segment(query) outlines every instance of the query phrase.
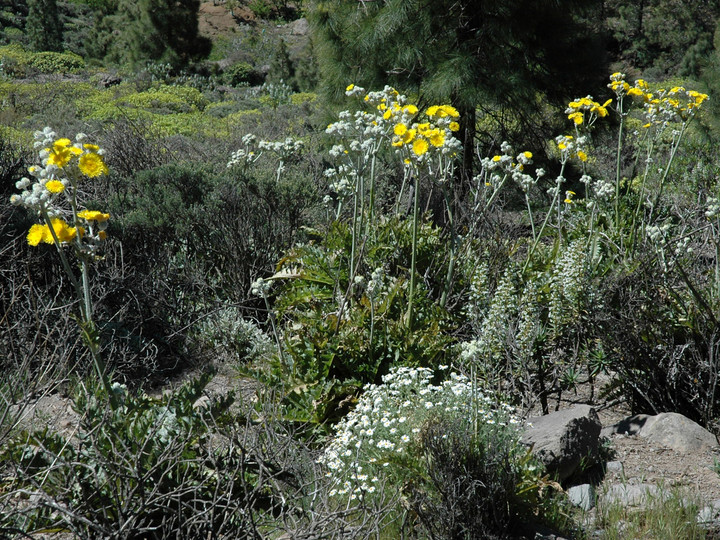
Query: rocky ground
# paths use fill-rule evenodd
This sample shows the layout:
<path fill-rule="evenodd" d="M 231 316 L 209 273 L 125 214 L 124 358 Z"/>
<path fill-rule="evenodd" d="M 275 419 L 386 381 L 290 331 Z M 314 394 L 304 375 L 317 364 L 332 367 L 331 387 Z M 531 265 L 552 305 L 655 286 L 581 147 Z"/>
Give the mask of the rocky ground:
<path fill-rule="evenodd" d="M 715 438 L 703 430 L 695 432 L 699 427 L 683 420 L 651 431 L 652 417 L 640 417 L 640 422 L 628 422 L 631 413 L 623 403 L 609 403 L 596 399 L 590 405 L 596 410 L 603 428 L 601 439 L 604 443 L 603 452 L 606 463 L 589 474 L 570 479 L 564 483 L 565 489 L 570 490 L 574 484 L 592 483 L 598 501 L 614 501 L 633 506 L 641 506 L 645 493 L 656 494 L 661 491 L 679 490 L 695 500 L 704 501 L 706 520 L 720 524 L 720 475 L 715 469 L 715 464 L 720 462 L 720 452 Z M 67 435 L 74 430 L 77 420 L 68 398 L 59 393 L 44 395 L 26 410 L 24 422 L 31 425 L 49 424 Z M 247 392 L 252 390 L 250 382 L 240 378 L 229 368 L 220 370 L 206 390 L 211 394 L 221 394 L 232 389 Z M 552 403 L 552 409 L 571 409 L 587 403 L 589 395 L 581 390 L 559 403 Z M 592 518 L 594 510 L 590 510 L 587 517 Z M 172 385 L 180 384 L 181 379 Z"/>

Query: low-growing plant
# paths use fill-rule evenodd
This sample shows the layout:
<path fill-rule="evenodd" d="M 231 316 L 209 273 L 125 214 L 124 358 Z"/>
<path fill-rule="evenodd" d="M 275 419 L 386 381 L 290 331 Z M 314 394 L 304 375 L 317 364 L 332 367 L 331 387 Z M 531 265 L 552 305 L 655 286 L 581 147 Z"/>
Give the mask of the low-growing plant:
<path fill-rule="evenodd" d="M 537 509 L 542 484 L 541 471 L 518 441 L 518 420 L 512 407 L 481 393 L 470 379 L 453 373 L 441 384 L 432 384 L 433 372 L 425 368 L 393 368 L 383 379 L 382 384 L 366 386 L 355 408 L 336 427 L 337 431 L 320 459 L 334 485 L 330 495 L 341 500 L 350 511 L 384 495 L 378 488 L 383 485 L 399 486 L 394 506 L 386 516 L 388 524 L 393 520 L 402 520 L 401 528 L 410 531 L 420 529 L 431 538 L 506 538 L 519 527 L 544 516 L 532 516 Z"/>
<path fill-rule="evenodd" d="M 132 394 L 124 387 L 114 383 L 108 396 L 102 387 L 79 386 L 73 405 L 81 418 L 75 436 L 70 440 L 50 430 L 20 433 L 3 451 L 3 461 L 14 466 L 15 479 L 10 489 L 35 494 L 35 503 L 16 508 L 9 520 L 14 531 L 64 530 L 85 538 L 166 538 L 175 536 L 216 537 L 240 531 L 248 537 L 257 536 L 261 512 L 283 504 L 275 500 L 271 490 L 278 463 L 265 462 L 244 444 L 249 441 L 227 413 L 234 399 L 230 395 L 200 403 L 209 376 L 203 376 L 160 398 Z"/>
<path fill-rule="evenodd" d="M 680 538 L 691 540 L 700 540 L 708 537 L 708 531 L 697 519 L 698 512 L 701 508 L 701 501 L 697 495 L 676 489 L 662 488 L 657 494 L 647 493 L 640 507 L 632 507 L 621 501 L 601 505 L 597 510 L 596 526 L 602 531 L 602 537 L 615 540 L 627 538 L 652 538 L 660 540 L 668 540 Z"/>
<path fill-rule="evenodd" d="M 232 86 L 255 86 L 261 84 L 263 81 L 263 76 L 252 66 L 246 62 L 238 62 L 224 69 L 222 76 L 224 82 Z"/>

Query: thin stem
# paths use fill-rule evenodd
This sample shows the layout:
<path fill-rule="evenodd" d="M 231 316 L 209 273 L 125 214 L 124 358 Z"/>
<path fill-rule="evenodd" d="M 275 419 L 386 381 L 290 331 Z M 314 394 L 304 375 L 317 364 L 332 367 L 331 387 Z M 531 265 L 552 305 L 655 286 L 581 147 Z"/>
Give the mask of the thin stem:
<path fill-rule="evenodd" d="M 553 212 L 556 203 L 559 199 L 559 197 L 561 182 L 557 182 L 553 200 L 550 205 L 544 221 L 538 234 L 534 241 L 532 246 L 528 253 L 523 269 L 523 273 L 527 270 L 528 266 L 542 236 L 542 234 L 549 221 L 550 216 Z M 562 179 L 566 162 L 563 161 L 559 177 L 557 178 Z"/>
<path fill-rule="evenodd" d="M 416 282 L 416 259 L 417 245 L 418 227 L 419 189 L 419 176 L 415 175 L 415 186 L 413 210 L 412 250 L 411 257 L 410 282 L 409 290 L 407 318 L 408 329 L 412 332 L 413 322 L 413 308 L 414 294 Z"/>
<path fill-rule="evenodd" d="M 449 230 L 451 238 L 450 245 L 450 259 L 446 276 L 444 289 L 440 301 L 440 307 L 444 308 L 446 305 L 453 279 L 456 256 L 456 238 L 454 226 L 454 218 L 449 194 L 445 182 L 442 186 L 448 217 Z"/>
<path fill-rule="evenodd" d="M 621 167 L 620 166 L 621 162 L 622 140 L 624 126 L 623 99 L 622 94 L 618 99 L 618 110 L 620 118 L 620 123 L 618 133 L 618 137 L 616 157 L 616 166 L 615 199 L 614 203 L 615 209 L 615 217 L 614 226 L 617 228 L 619 221 L 619 206 L 620 184 Z"/>

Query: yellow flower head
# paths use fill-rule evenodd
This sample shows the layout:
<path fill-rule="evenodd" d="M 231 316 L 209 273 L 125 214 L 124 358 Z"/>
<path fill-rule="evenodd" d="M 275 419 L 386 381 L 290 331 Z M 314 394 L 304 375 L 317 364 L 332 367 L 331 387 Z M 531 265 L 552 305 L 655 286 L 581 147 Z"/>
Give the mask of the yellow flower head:
<path fill-rule="evenodd" d="M 416 131 L 415 129 L 408 129 L 400 138 L 402 144 L 407 144 L 414 140 L 415 139 Z"/>
<path fill-rule="evenodd" d="M 80 158 L 78 165 L 81 172 L 86 176 L 92 178 L 108 173 L 108 169 L 100 155 L 94 152 L 84 153 Z"/>
<path fill-rule="evenodd" d="M 77 229 L 73 227 L 69 227 L 65 221 L 59 218 L 53 218 L 51 221 L 52 230 L 46 225 L 35 224 L 30 229 L 27 236 L 28 245 L 36 246 L 41 242 L 52 244 L 55 242 L 52 232 L 54 233 L 60 243 L 66 243 L 71 241 L 76 237 L 78 233 Z M 82 230 L 79 232 L 82 234 Z"/>
<path fill-rule="evenodd" d="M 395 125 L 393 130 L 394 134 L 400 137 L 404 135 L 407 131 L 407 127 L 404 123 L 399 123 Z"/>
<path fill-rule="evenodd" d="M 31 227 L 27 235 L 27 241 L 30 246 L 37 246 L 43 240 L 47 227 L 43 225 L 37 224 L 31 225 Z"/>
<path fill-rule="evenodd" d="M 460 116 L 458 111 L 453 107 L 449 105 L 444 105 L 440 106 L 440 112 L 439 116 L 442 117 L 449 116 L 453 118 L 457 118 Z"/>
<path fill-rule="evenodd" d="M 445 136 L 444 132 L 437 129 L 433 129 L 428 137 L 431 144 L 435 147 L 442 147 L 445 141 Z"/>
<path fill-rule="evenodd" d="M 54 146 L 53 149 L 45 149 L 50 152 L 47 160 L 48 164 L 58 166 L 56 167 L 62 168 L 68 164 L 74 155 L 66 148 L 58 147 Z"/>
<path fill-rule="evenodd" d="M 438 112 L 440 108 L 440 106 L 434 105 L 430 107 L 426 110 L 426 115 L 430 117 L 433 117 L 438 114 Z"/>
<path fill-rule="evenodd" d="M 351 84 L 346 87 L 346 92 L 349 92 L 353 90 L 355 86 L 354 84 Z"/>
<path fill-rule="evenodd" d="M 586 162 L 588 158 L 587 154 L 583 151 L 578 151 L 577 154 L 578 160 L 579 158 L 582 162 Z"/>
<path fill-rule="evenodd" d="M 458 131 L 460 128 L 460 126 L 458 122 L 453 122 L 455 121 L 449 123 L 449 129 L 454 132 Z"/>
<path fill-rule="evenodd" d="M 62 182 L 61 182 L 57 180 L 51 180 L 46 183 L 45 186 L 48 191 L 52 193 L 60 193 L 64 191 L 65 187 Z"/>
<path fill-rule="evenodd" d="M 428 151 L 429 147 L 428 143 L 425 139 L 417 138 L 413 143 L 412 149 L 414 154 L 418 156 L 422 156 Z"/>
<path fill-rule="evenodd" d="M 574 112 L 569 114 L 567 118 L 574 121 L 575 125 L 579 125 L 583 124 L 584 120 L 584 115 L 583 113 L 578 111 L 579 112 Z"/>
<path fill-rule="evenodd" d="M 64 148 L 70 145 L 71 143 L 70 139 L 66 138 L 60 138 L 53 143 L 53 147 L 57 149 Z"/>
<path fill-rule="evenodd" d="M 403 109 L 407 114 L 414 115 L 418 113 L 418 109 L 415 105 L 411 104 L 406 106 Z"/>
<path fill-rule="evenodd" d="M 82 219 L 89 221 L 105 222 L 110 218 L 110 214 L 94 210 L 83 210 L 78 212 L 77 216 Z"/>

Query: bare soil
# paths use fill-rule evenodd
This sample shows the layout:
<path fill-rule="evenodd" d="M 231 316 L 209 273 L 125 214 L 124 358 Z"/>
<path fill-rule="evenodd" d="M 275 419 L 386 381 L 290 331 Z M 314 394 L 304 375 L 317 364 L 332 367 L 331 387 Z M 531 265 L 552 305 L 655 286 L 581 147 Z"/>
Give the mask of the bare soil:
<path fill-rule="evenodd" d="M 675 489 L 698 497 L 706 503 L 720 499 L 720 474 L 713 469 L 716 462 L 720 463 L 720 445 L 716 449 L 700 452 L 684 453 L 664 446 L 637 435 L 627 435 L 613 434 L 609 441 L 609 460 L 623 463 L 619 470 L 608 470 L 597 489 L 600 494 L 611 484 L 653 484 L 663 489 Z M 601 398 L 590 399 L 589 387 L 579 387 L 576 393 L 566 395 L 563 400 L 551 404 L 553 408 L 567 408 L 580 404 L 588 404 L 596 408 L 603 428 L 611 426 L 633 414 L 625 402 L 611 402 Z M 611 383 L 608 377 L 596 387 L 595 395 L 601 394 L 602 386 Z"/>

